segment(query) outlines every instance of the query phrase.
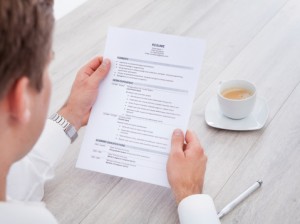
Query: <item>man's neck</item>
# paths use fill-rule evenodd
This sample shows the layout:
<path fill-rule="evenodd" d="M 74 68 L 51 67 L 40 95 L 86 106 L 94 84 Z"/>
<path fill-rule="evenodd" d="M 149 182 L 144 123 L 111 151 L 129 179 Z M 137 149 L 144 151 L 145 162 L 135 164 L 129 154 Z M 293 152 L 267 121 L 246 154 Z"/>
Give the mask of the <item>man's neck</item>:
<path fill-rule="evenodd" d="M 4 167 L 0 167 L 0 201 L 6 201 L 6 179 L 8 172 L 8 168 Z"/>
<path fill-rule="evenodd" d="M 1 104 L 1 101 L 0 104 L 0 128 L 1 126 L 0 135 L 0 201 L 6 201 L 6 190 L 7 176 L 9 172 L 11 166 L 15 160 L 17 147 L 19 147 L 20 143 L 20 141 L 16 141 L 16 136 L 20 136 L 19 135 L 11 122 L 14 122 L 10 120 L 9 120 L 8 116 L 6 113 L 2 113 L 2 112 L 7 110 L 5 105 Z"/>

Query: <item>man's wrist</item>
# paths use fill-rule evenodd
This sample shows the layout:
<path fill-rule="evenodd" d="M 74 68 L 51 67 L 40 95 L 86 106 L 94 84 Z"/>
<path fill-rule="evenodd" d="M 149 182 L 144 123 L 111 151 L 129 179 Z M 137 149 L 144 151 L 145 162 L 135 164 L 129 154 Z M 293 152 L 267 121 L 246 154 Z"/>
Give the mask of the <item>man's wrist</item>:
<path fill-rule="evenodd" d="M 82 118 L 82 116 L 78 114 L 77 113 L 76 111 L 67 106 L 63 106 L 57 113 L 65 118 L 70 124 L 74 126 L 74 128 L 78 131 L 82 126 L 81 122 Z"/>
<path fill-rule="evenodd" d="M 189 196 L 197 194 L 201 194 L 202 191 L 197 189 L 183 189 L 174 191 L 173 189 L 174 193 L 174 194 L 177 205 L 185 198 L 189 197 Z"/>

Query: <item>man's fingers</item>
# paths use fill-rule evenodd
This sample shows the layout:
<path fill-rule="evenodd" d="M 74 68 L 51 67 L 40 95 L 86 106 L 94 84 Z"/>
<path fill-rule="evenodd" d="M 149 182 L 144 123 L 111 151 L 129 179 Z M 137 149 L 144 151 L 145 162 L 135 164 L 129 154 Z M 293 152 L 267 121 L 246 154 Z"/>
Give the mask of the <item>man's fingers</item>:
<path fill-rule="evenodd" d="M 204 150 L 200 143 L 199 139 L 198 141 L 197 135 L 193 132 L 188 130 L 185 137 L 185 142 L 186 140 L 187 146 L 185 152 L 186 155 L 191 155 L 196 152 L 202 154 L 200 155 L 204 154 Z"/>
<path fill-rule="evenodd" d="M 185 138 L 186 143 L 189 144 L 199 144 L 200 146 L 200 143 L 195 133 L 189 130 L 187 130 Z"/>
<path fill-rule="evenodd" d="M 103 57 L 97 56 L 99 57 L 96 57 L 91 60 L 85 65 L 81 68 L 81 72 L 82 71 L 89 76 L 93 74 L 101 64 L 103 60 Z"/>
<path fill-rule="evenodd" d="M 94 71 L 100 66 L 103 60 L 103 57 L 99 56 L 101 57 L 97 56 L 99 57 L 96 57 L 90 61 L 90 62 L 86 65 Z"/>
<path fill-rule="evenodd" d="M 184 134 L 183 133 L 180 129 L 176 129 L 176 131 L 175 129 L 172 136 L 171 147 L 171 154 L 176 153 L 181 153 L 179 152 L 183 153 L 184 138 Z"/>
<path fill-rule="evenodd" d="M 91 78 L 92 78 L 92 82 L 96 83 L 98 85 L 104 78 L 108 73 L 111 65 L 111 63 L 109 59 L 104 59 L 101 64 L 94 73 Z"/>

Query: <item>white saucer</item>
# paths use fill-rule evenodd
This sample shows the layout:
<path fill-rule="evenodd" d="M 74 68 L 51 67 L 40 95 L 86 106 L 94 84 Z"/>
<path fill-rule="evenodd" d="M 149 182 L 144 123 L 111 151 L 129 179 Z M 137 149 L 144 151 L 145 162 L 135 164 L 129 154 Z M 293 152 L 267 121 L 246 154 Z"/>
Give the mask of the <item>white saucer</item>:
<path fill-rule="evenodd" d="M 217 128 L 231 130 L 241 131 L 256 130 L 260 129 L 264 126 L 266 121 L 268 117 L 268 107 L 266 101 L 258 97 L 256 101 L 255 107 L 252 112 L 249 116 L 243 119 L 237 120 L 231 119 L 223 115 L 220 110 L 218 102 L 217 97 L 213 97 L 208 103 L 206 107 L 205 114 L 205 119 L 207 124 L 212 127 Z"/>

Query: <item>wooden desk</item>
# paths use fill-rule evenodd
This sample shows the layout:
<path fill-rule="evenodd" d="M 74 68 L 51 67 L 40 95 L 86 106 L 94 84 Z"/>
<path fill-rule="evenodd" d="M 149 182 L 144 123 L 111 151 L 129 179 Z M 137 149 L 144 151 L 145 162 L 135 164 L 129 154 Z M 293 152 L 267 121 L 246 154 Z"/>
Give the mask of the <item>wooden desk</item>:
<path fill-rule="evenodd" d="M 108 26 L 117 26 L 156 32 L 202 38 L 207 40 L 207 49 L 189 127 L 197 133 L 207 151 L 208 161 L 204 191 L 213 197 L 218 210 L 260 178 L 264 180 L 263 187 L 223 219 L 221 223 L 262 223 L 267 224 L 300 223 L 300 63 L 300 0 L 294 0 L 170 0 L 155 1 L 147 0 L 112 0 L 108 1 L 90 0 L 79 8 L 57 22 L 54 45 L 56 56 L 51 68 L 53 84 L 53 91 L 50 112 L 57 110 L 63 103 L 67 97 L 78 68 L 95 55 L 103 53 Z M 178 223 L 177 209 L 170 190 L 166 188 L 74 168 L 84 133 L 82 129 L 78 140 L 70 148 L 57 167 L 55 179 L 47 184 L 44 201 L 60 223 Z M 264 129 L 248 132 L 236 132 L 214 129 L 207 126 L 204 119 L 205 105 L 214 96 L 218 81 L 237 78 L 246 79 L 256 84 L 259 96 L 265 98 L 269 107 L 269 117 Z"/>

